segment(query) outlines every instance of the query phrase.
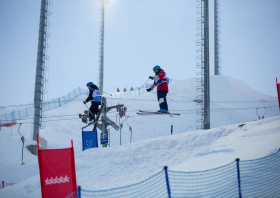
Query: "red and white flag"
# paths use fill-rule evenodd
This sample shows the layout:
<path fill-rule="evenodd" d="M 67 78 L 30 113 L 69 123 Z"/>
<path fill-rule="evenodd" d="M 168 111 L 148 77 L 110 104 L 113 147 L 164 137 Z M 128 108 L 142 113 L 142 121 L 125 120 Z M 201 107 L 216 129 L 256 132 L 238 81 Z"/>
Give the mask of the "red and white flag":
<path fill-rule="evenodd" d="M 37 139 L 38 157 L 40 173 L 41 188 L 42 198 L 60 198 L 65 197 L 73 192 L 77 190 L 76 179 L 75 165 L 74 156 L 73 141 L 71 141 L 72 147 L 63 149 L 39 149 L 38 133 L 37 135 Z"/>

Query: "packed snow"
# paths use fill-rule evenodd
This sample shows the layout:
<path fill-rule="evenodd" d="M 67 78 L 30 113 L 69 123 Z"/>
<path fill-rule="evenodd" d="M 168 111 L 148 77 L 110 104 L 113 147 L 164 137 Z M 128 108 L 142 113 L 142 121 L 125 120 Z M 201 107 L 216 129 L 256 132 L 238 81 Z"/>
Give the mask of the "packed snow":
<path fill-rule="evenodd" d="M 162 170 L 163 166 L 168 166 L 170 170 L 181 171 L 196 171 L 210 169 L 224 165 L 233 161 L 238 157 L 242 160 L 256 159 L 276 152 L 280 146 L 280 119 L 277 98 L 265 95 L 254 90 L 241 81 L 225 76 L 211 76 L 210 82 L 211 86 L 211 130 L 196 130 L 196 105 L 193 101 L 196 95 L 195 78 L 172 83 L 169 87 L 168 102 L 170 112 L 181 113 L 181 116 L 156 115 L 146 116 L 135 115 L 138 110 L 158 110 L 158 105 L 155 92 L 129 98 L 114 99 L 107 98 L 108 105 L 124 104 L 128 110 L 127 114 L 128 120 L 121 119 L 124 125 L 121 135 L 121 147 L 120 143 L 120 131 L 116 131 L 110 127 L 111 146 L 107 148 L 99 147 L 82 152 L 81 127 L 85 125 L 78 118 L 78 114 L 87 109 L 82 102 L 87 96 L 80 96 L 73 101 L 59 108 L 48 111 L 47 116 L 49 121 L 45 129 L 40 130 L 40 136 L 48 141 L 48 148 L 61 148 L 70 147 L 72 138 L 74 142 L 77 184 L 88 190 L 106 189 L 124 186 L 139 182 Z M 41 197 L 40 181 L 37 156 L 33 155 L 24 147 L 24 165 L 21 165 L 22 145 L 18 131 L 18 124 L 12 128 L 12 136 L 10 128 L 2 128 L 0 134 L 0 142 L 1 146 L 0 155 L 0 181 L 17 184 L 0 190 L 0 197 Z M 31 137 L 33 132 L 31 123 L 20 126 L 20 132 L 26 139 L 25 145 L 35 144 Z M 256 108 L 259 108 L 257 114 L 264 115 L 265 109 L 260 107 L 267 107 L 266 119 L 259 120 L 256 114 Z M 116 121 L 116 111 L 112 110 L 108 115 L 111 120 Z M 130 144 L 131 134 L 127 125 L 133 126 L 132 143 Z M 28 123 L 33 121 L 26 119 L 18 122 Z M 173 135 L 169 132 L 172 124 L 174 126 Z M 246 124 L 240 127 L 241 123 Z"/>

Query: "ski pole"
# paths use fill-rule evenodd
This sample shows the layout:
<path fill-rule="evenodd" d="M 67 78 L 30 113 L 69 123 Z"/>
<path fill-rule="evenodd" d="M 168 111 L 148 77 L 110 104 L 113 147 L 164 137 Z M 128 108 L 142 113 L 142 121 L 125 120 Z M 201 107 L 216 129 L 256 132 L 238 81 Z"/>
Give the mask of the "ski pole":
<path fill-rule="evenodd" d="M 86 104 L 85 105 L 89 111 L 92 115 L 95 120 L 95 116 L 94 115 L 90 110 Z"/>
<path fill-rule="evenodd" d="M 106 94 L 110 94 L 108 95 L 112 96 L 112 94 L 102 91 Z"/>
<path fill-rule="evenodd" d="M 142 88 L 148 81 L 149 80 L 151 79 L 148 79 L 140 88 Z"/>

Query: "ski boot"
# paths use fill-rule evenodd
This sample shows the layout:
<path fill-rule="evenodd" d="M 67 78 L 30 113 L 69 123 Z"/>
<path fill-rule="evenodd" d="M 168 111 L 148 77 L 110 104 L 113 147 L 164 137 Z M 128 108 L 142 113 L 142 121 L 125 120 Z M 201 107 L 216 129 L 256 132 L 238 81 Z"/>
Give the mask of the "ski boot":
<path fill-rule="evenodd" d="M 155 113 L 158 114 L 163 114 L 164 113 L 169 114 L 170 112 L 169 111 L 164 109 L 160 109 L 160 110 Z"/>

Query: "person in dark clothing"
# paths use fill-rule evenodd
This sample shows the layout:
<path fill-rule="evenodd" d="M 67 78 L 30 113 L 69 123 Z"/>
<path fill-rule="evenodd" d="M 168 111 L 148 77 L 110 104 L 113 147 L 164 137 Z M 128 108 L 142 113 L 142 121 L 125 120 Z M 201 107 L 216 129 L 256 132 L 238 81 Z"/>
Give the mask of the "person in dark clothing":
<path fill-rule="evenodd" d="M 90 101 L 91 101 L 91 105 L 89 109 L 90 110 L 89 115 L 89 122 L 94 122 L 95 120 L 95 116 L 99 111 L 99 105 L 101 105 L 101 101 L 102 99 L 101 95 L 99 91 L 99 89 L 96 85 L 91 82 L 90 82 L 85 86 L 87 86 L 89 90 L 89 94 L 86 100 L 82 102 L 85 104 Z"/>

